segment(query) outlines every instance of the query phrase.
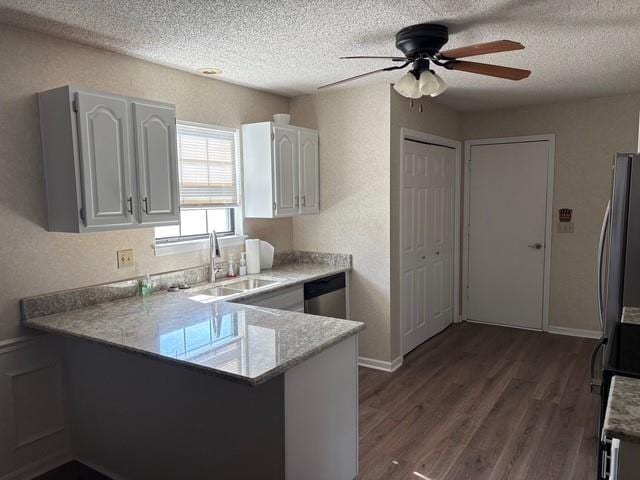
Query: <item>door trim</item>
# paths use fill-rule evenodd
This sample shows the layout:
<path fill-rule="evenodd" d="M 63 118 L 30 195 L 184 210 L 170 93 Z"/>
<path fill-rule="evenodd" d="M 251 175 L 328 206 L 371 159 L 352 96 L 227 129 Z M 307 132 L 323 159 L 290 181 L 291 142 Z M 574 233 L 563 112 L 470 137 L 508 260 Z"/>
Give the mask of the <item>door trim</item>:
<path fill-rule="evenodd" d="M 470 175 L 469 170 L 470 150 L 471 146 L 534 142 L 549 142 L 549 154 L 547 166 L 546 218 L 545 235 L 545 245 L 543 287 L 543 312 L 542 331 L 549 332 L 550 282 L 551 258 L 553 225 L 554 168 L 555 164 L 555 134 L 541 134 L 536 135 L 465 140 L 464 161 L 464 231 L 462 236 L 463 244 L 462 275 L 465 293 L 462 297 L 462 320 L 467 321 L 468 305 L 468 263 L 469 241 L 468 237 L 469 213 L 469 183 Z"/>
<path fill-rule="evenodd" d="M 462 142 L 444 137 L 439 136 L 406 128 L 400 128 L 400 160 L 398 164 L 398 169 L 400 186 L 398 199 L 400 211 L 402 211 L 402 193 L 404 185 L 402 173 L 402 168 L 404 156 L 404 140 L 413 140 L 454 149 L 456 153 L 454 180 L 454 230 L 453 301 L 453 323 L 461 322 L 460 315 L 460 275 L 461 201 L 462 175 Z M 399 336 L 400 358 L 404 357 L 403 348 L 402 321 L 403 317 L 402 306 L 402 280 L 398 284 L 399 314 L 398 318 L 399 326 Z M 398 245 L 399 261 L 399 270 L 401 273 L 403 268 L 402 251 L 403 240 L 402 215 L 400 215 L 399 241 Z"/>

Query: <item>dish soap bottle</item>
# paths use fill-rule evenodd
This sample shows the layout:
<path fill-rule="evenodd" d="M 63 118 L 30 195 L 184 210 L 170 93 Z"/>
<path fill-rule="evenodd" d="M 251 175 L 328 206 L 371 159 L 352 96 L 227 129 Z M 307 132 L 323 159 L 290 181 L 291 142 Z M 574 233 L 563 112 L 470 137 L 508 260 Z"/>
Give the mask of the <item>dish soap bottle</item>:
<path fill-rule="evenodd" d="M 241 253 L 241 258 L 239 266 L 239 276 L 246 276 L 247 274 L 246 255 L 245 251 Z"/>

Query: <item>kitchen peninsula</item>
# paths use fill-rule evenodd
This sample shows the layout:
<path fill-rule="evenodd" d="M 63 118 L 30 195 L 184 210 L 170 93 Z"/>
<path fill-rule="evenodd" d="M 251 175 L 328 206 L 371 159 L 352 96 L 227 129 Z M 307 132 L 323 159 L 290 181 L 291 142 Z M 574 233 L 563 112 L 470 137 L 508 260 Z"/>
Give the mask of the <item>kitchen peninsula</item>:
<path fill-rule="evenodd" d="M 276 294 L 309 281 L 349 270 L 345 265 L 295 264 L 276 267 L 267 274 L 245 277 L 264 281 L 268 286 L 219 298 L 210 295 L 212 289 L 230 282 L 218 282 L 215 286 L 204 284 L 182 292 L 158 291 L 149 297 L 131 296 L 80 308 L 76 305 L 132 288 L 131 281 L 22 300 L 23 321 L 27 326 L 64 336 L 64 381 L 74 456 L 114 478 L 139 479 L 211 478 L 312 479 L 353 479 L 357 472 L 357 335 L 364 327 L 362 323 L 244 304 L 257 295 Z"/>

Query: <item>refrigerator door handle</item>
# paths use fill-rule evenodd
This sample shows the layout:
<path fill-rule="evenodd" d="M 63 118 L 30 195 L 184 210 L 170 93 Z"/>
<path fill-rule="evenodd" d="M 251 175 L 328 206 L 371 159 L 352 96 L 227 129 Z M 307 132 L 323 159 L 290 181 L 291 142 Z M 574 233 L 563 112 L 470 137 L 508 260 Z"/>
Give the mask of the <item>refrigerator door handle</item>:
<path fill-rule="evenodd" d="M 605 329 L 604 294 L 604 286 L 602 278 L 603 274 L 603 270 L 604 254 L 606 237 L 608 230 L 611 211 L 611 202 L 609 201 L 607 205 L 601 229 L 598 248 L 597 271 L 598 312 L 601 329 L 603 336 L 606 335 Z"/>

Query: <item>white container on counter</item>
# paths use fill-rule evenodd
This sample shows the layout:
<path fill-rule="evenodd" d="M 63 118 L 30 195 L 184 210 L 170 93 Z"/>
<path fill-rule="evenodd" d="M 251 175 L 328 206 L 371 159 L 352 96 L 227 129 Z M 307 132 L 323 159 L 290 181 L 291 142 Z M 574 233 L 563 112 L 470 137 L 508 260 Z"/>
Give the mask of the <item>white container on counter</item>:
<path fill-rule="evenodd" d="M 246 259 L 247 269 L 247 274 L 255 274 L 260 273 L 260 239 L 247 239 L 245 242 Z"/>
<path fill-rule="evenodd" d="M 271 269 L 273 265 L 274 253 L 274 247 L 270 243 L 260 240 L 260 266 L 261 270 L 266 270 Z"/>

